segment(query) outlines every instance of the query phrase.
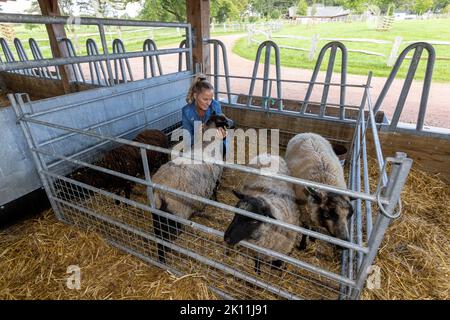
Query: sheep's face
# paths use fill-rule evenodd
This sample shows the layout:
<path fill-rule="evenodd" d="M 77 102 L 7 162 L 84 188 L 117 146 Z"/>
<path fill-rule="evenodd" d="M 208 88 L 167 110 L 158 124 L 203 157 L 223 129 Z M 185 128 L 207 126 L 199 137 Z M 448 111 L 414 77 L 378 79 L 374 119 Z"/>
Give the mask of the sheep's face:
<path fill-rule="evenodd" d="M 349 221 L 353 213 L 353 208 L 348 197 L 329 192 L 320 191 L 312 188 L 305 188 L 308 195 L 308 203 L 307 208 L 309 212 L 311 220 L 316 228 L 319 229 L 326 230 L 330 235 L 348 241 L 349 239 L 349 234 L 348 227 Z"/>
<path fill-rule="evenodd" d="M 205 125 L 205 129 L 219 128 L 230 129 L 234 129 L 234 123 L 233 121 L 222 114 L 213 114 L 208 120 Z"/>
<path fill-rule="evenodd" d="M 235 214 L 234 219 L 228 227 L 224 235 L 224 241 L 229 245 L 234 246 L 242 240 L 257 240 L 260 235 L 259 230 L 263 222 L 239 214 Z M 236 191 L 233 191 L 235 195 L 240 199 L 236 206 L 237 208 L 275 219 L 272 214 L 270 207 L 263 199 L 254 197 L 248 196 Z"/>

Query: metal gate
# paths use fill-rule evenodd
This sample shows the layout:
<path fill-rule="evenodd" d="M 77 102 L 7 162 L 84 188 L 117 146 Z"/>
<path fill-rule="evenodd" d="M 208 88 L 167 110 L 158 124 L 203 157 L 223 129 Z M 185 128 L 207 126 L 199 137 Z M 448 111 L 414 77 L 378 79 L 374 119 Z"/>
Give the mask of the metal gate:
<path fill-rule="evenodd" d="M 362 93 L 360 106 L 339 105 L 340 111 L 335 118 L 326 115 L 327 91 L 323 95 L 318 115 L 308 114 L 306 108 L 300 112 L 285 110 L 280 100 L 276 108 L 265 102 L 261 108 L 245 103 L 229 105 L 250 116 L 255 113 L 277 114 L 287 118 L 307 118 L 334 123 L 348 123 L 354 130 L 350 151 L 349 186 L 344 189 L 283 175 L 270 173 L 242 165 L 219 161 L 212 162 L 226 169 L 229 174 L 255 174 L 356 198 L 355 211 L 351 225 L 351 240 L 345 241 L 294 225 L 263 217 L 247 211 L 235 208 L 233 202 L 215 201 L 153 183 L 147 163 L 147 149 L 169 154 L 174 151 L 131 141 L 131 137 L 145 128 L 155 128 L 170 134 L 180 125 L 181 111 L 186 93 L 193 76 L 190 70 L 91 90 L 43 100 L 30 102 L 23 94 L 10 95 L 10 99 L 26 138 L 39 174 L 57 217 L 62 221 L 99 232 L 113 245 L 150 263 L 180 275 L 194 273 L 199 274 L 214 292 L 225 298 L 258 299 L 276 299 L 329 298 L 354 299 L 359 297 L 389 222 L 394 218 L 401 191 L 407 177 L 412 161 L 400 153 L 384 159 L 379 142 L 374 111 L 370 97 L 370 77 L 365 85 L 335 84 L 328 82 L 322 83 L 311 80 L 308 85 L 339 86 L 345 96 L 345 86 L 359 87 Z M 307 235 L 322 243 L 346 248 L 342 256 L 342 264 L 328 265 L 322 261 L 304 261 L 301 251 L 287 255 L 243 241 L 234 249 L 227 248 L 223 240 L 224 230 L 235 213 L 291 230 L 301 235 Z M 96 165 L 95 160 L 107 150 L 122 145 L 139 149 L 145 173 L 144 177 L 131 176 Z M 187 221 L 155 207 L 152 198 L 154 188 L 208 205 L 203 215 L 208 219 L 198 217 Z M 81 166 L 130 181 L 135 185 L 131 199 L 77 181 L 69 174 Z M 174 225 L 184 226 L 182 232 L 173 242 L 156 237 L 151 214 L 166 218 Z M 378 188 L 372 189 L 368 186 L 369 176 L 367 170 L 367 135 L 369 131 L 374 142 L 379 169 Z M 23 65 L 12 62 L 0 69 L 8 70 L 92 61 L 111 60 L 111 56 L 98 58 L 76 57 Z M 257 255 L 263 261 L 276 259 L 285 262 L 286 269 L 273 271 L 269 263 L 262 262 L 260 275 L 253 270 L 253 259 Z M 166 260 L 164 265 L 158 259 L 158 243 L 166 248 Z M 352 119 L 345 118 L 346 109 L 356 110 L 357 116 Z M 344 50 L 342 44 L 334 43 L 326 47 L 335 54 L 338 47 Z M 115 53 L 112 58 L 125 58 L 136 53 Z M 270 86 L 265 86 L 264 93 L 270 98 Z M 281 90 L 277 90 L 277 99 L 281 99 Z M 187 53 L 191 49 L 177 49 Z M 277 47 L 271 43 L 266 48 Z"/>

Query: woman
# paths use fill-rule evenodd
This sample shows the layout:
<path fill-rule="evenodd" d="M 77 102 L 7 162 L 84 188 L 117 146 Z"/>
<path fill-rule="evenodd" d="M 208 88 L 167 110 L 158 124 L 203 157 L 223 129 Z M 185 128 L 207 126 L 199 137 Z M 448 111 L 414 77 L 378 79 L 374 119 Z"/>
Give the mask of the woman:
<path fill-rule="evenodd" d="M 194 143 L 194 122 L 197 121 L 204 123 L 214 114 L 223 114 L 219 102 L 213 99 L 214 93 L 214 88 L 204 75 L 197 75 L 195 78 L 189 90 L 186 100 L 188 104 L 182 108 L 182 127 L 190 132 L 191 142 L 191 147 Z M 227 134 L 225 128 L 218 128 L 218 135 L 224 139 L 225 139 Z M 224 140 L 224 147 L 225 149 L 228 141 Z"/>

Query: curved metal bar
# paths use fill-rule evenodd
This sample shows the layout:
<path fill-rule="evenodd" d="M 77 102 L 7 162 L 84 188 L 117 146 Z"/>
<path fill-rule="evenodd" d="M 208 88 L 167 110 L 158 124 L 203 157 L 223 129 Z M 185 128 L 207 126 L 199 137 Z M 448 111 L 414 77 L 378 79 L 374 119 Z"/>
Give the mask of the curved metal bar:
<path fill-rule="evenodd" d="M 103 65 L 102 61 L 95 61 L 93 62 L 89 62 L 89 66 L 91 81 L 93 83 L 95 83 L 96 78 L 98 86 L 99 85 L 106 85 L 106 86 L 110 85 L 109 81 L 107 80 L 108 78 Z M 96 43 L 93 39 L 89 38 L 86 42 L 87 55 L 92 56 L 97 55 L 99 54 L 98 49 Z M 95 79 L 94 77 L 94 72 L 95 74 Z"/>
<path fill-rule="evenodd" d="M 35 39 L 33 38 L 29 38 L 29 44 L 34 60 L 42 60 L 44 59 L 39 47 Z M 38 68 L 39 72 L 39 76 L 42 77 L 49 78 L 53 78 L 51 73 L 48 67 L 40 67 Z"/>
<path fill-rule="evenodd" d="M 263 94 L 262 92 L 263 99 L 267 96 L 270 91 L 269 86 L 271 82 L 269 79 L 270 59 L 271 49 L 273 47 L 275 51 L 276 82 L 277 84 L 277 100 L 279 104 L 278 109 L 281 110 L 283 109 L 282 102 L 281 77 L 281 72 L 280 53 L 278 45 L 274 42 L 270 40 L 262 42 L 258 48 L 255 60 L 249 92 L 247 102 L 247 106 L 250 106 L 253 98 L 254 89 L 261 55 L 263 49 L 266 48 L 264 66 Z M 264 108 L 268 109 L 267 103 Z"/>
<path fill-rule="evenodd" d="M 223 42 L 219 40 L 215 39 L 208 39 L 206 42 L 213 45 L 214 49 L 214 78 L 215 98 L 217 101 L 219 92 L 220 92 L 219 87 L 219 58 L 218 47 L 220 46 L 222 53 L 222 58 L 224 66 L 225 79 L 226 83 L 226 88 L 228 103 L 231 103 L 231 89 L 229 75 L 229 70 L 227 54 L 225 46 Z"/>
<path fill-rule="evenodd" d="M 8 44 L 5 38 L 0 38 L 0 43 L 3 53 L 5 57 L 6 62 L 14 62 L 16 61 Z M 15 70 L 17 71 L 12 71 L 15 73 L 22 73 L 21 70 Z"/>
<path fill-rule="evenodd" d="M 97 25 L 99 24 L 115 26 L 131 26 L 154 27 L 172 27 L 189 28 L 190 24 L 186 23 L 164 22 L 157 22 L 134 20 L 125 19 L 105 18 L 81 17 L 77 19 L 77 24 L 84 25 Z M 13 23 L 21 23 L 44 24 L 60 24 L 65 25 L 69 23 L 70 16 L 48 16 L 28 14 L 0 13 L 0 22 Z"/>
<path fill-rule="evenodd" d="M 124 83 L 128 83 L 126 70 L 125 68 L 124 61 L 125 60 L 126 66 L 130 80 L 131 81 L 133 81 L 133 77 L 131 69 L 128 58 L 123 59 L 114 59 L 115 82 L 116 84 L 120 83 L 118 65 L 120 66 L 120 72 L 122 76 L 122 80 Z M 126 51 L 123 43 L 121 39 L 114 39 L 113 42 L 113 53 L 125 53 Z"/>
<path fill-rule="evenodd" d="M 424 42 L 418 42 L 410 45 L 404 49 L 397 59 L 391 72 L 374 106 L 374 114 L 381 108 L 382 103 L 406 56 L 411 50 L 415 50 L 405 79 L 389 129 L 394 132 L 397 127 L 400 116 L 402 112 L 414 77 L 417 70 L 417 67 L 424 49 L 428 51 L 427 67 L 426 68 L 421 98 L 419 111 L 416 128 L 417 132 L 423 130 L 424 121 L 433 71 L 435 59 L 435 52 L 434 48 L 431 44 Z"/>
<path fill-rule="evenodd" d="M 145 56 L 143 57 L 144 67 L 144 78 L 148 78 L 147 65 L 150 64 L 150 68 L 151 74 L 152 77 L 156 76 L 156 72 L 154 64 L 154 59 L 158 65 L 158 69 L 159 75 L 163 75 L 163 73 L 161 65 L 159 56 L 158 55 L 156 56 Z M 143 51 L 155 51 L 157 50 L 157 46 L 154 40 L 150 39 L 146 39 L 144 42 L 143 47 Z"/>
<path fill-rule="evenodd" d="M 183 65 L 182 59 L 183 53 L 179 53 L 179 58 L 178 71 L 181 72 L 182 70 L 182 63 Z M 180 42 L 179 46 L 180 50 L 182 48 L 186 48 L 186 39 L 185 39 Z M 188 56 L 189 55 L 185 54 L 186 64 L 187 67 L 189 64 Z"/>
<path fill-rule="evenodd" d="M 13 42 L 17 52 L 19 60 L 23 62 L 28 61 L 29 61 L 28 57 L 22 43 L 19 38 L 14 38 Z M 33 69 L 23 69 L 23 71 L 26 75 L 35 76 L 36 76 L 36 74 Z"/>
<path fill-rule="evenodd" d="M 85 79 L 81 68 L 81 65 L 78 63 L 74 64 L 71 64 L 74 75 L 77 82 L 81 82 L 85 83 Z M 70 39 L 66 38 L 62 38 L 60 41 L 65 45 L 69 57 L 76 57 L 77 55 L 72 42 Z"/>
<path fill-rule="evenodd" d="M 325 55 L 327 50 L 331 49 L 325 80 L 320 106 L 319 117 L 324 117 L 328 98 L 330 84 L 336 57 L 337 49 L 341 49 L 341 79 L 340 102 L 340 108 L 339 117 L 342 121 L 345 116 L 346 75 L 347 73 L 347 50 L 344 44 L 338 41 L 334 41 L 326 44 L 321 50 L 318 57 L 304 100 L 304 102 L 299 113 L 303 114 L 306 112 L 317 77 Z"/>

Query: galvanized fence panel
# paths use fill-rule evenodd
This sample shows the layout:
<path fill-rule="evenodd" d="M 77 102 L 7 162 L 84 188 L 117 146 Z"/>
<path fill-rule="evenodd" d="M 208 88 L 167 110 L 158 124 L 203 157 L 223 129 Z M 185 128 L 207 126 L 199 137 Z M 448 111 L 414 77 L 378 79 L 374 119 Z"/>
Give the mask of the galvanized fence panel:
<path fill-rule="evenodd" d="M 134 254 L 143 256 L 156 265 L 171 268 L 185 274 L 195 272 L 201 274 L 210 286 L 227 295 L 240 298 L 286 298 L 290 299 L 307 298 L 349 298 L 351 293 L 356 298 L 362 287 L 355 284 L 362 281 L 354 275 L 340 275 L 334 271 L 320 265 L 304 261 L 298 256 L 287 256 L 243 241 L 236 249 L 230 249 L 224 244 L 223 237 L 224 227 L 230 222 L 232 213 L 237 213 L 299 232 L 332 243 L 338 244 L 365 255 L 377 251 L 376 247 L 366 247 L 330 237 L 310 230 L 265 218 L 220 202 L 210 200 L 152 183 L 149 176 L 145 179 L 128 176 L 93 165 L 83 156 L 73 156 L 73 150 L 64 149 L 69 142 L 77 145 L 76 134 L 68 137 L 65 144 L 51 143 L 52 148 L 42 148 L 37 141 L 45 141 L 48 137 L 66 133 L 75 133 L 84 139 L 88 139 L 119 144 L 128 144 L 141 149 L 162 150 L 153 147 L 117 139 L 112 135 L 84 131 L 76 128 L 76 124 L 62 121 L 52 114 L 52 109 L 46 106 L 44 113 L 25 114 L 21 122 L 31 138 L 29 142 L 38 162 L 39 171 L 55 210 L 61 219 L 79 226 L 93 228 L 109 239 L 116 245 L 126 249 Z M 213 227 L 197 222 L 176 217 L 162 210 L 153 209 L 148 205 L 149 187 L 187 198 L 191 198 L 221 210 L 221 223 Z M 129 200 L 121 196 L 84 184 L 64 175 L 68 169 L 72 170 L 75 165 L 81 165 L 127 179 L 136 183 L 135 189 L 141 189 L 142 197 Z M 136 100 L 133 95 L 137 90 L 127 90 L 141 83 L 162 78 L 158 77 L 114 87 L 94 90 L 100 95 L 119 91 L 124 93 L 127 97 L 117 103 L 128 105 L 130 114 L 142 107 L 142 101 Z M 377 194 L 355 192 L 266 172 L 266 176 L 299 184 L 351 195 L 375 202 L 379 198 Z M 159 238 L 155 232 L 153 221 L 157 215 L 173 221 L 171 225 L 184 226 L 181 235 L 171 241 Z M 263 174 L 257 170 L 243 166 L 216 161 L 216 165 L 243 172 Z M 286 270 L 272 270 L 271 264 L 264 262 L 268 257 L 273 257 L 285 262 Z M 261 257 L 261 274 L 256 274 L 253 269 L 253 260 L 256 253 Z M 66 114 L 72 107 L 55 103 L 54 108 L 59 115 Z M 147 91 L 161 92 L 167 82 L 160 82 Z M 18 114 L 23 114 L 30 106 L 19 100 Z M 165 264 L 161 265 L 159 258 L 161 244 L 165 251 Z M 49 131 L 57 132 L 46 135 L 45 131 L 35 130 L 39 125 Z M 340 286 L 346 286 L 354 290 L 340 293 Z M 57 167 L 51 164 L 56 159 L 61 162 L 61 166 Z M 186 92 L 190 79 L 186 78 L 184 83 Z M 89 105 L 89 99 L 85 99 L 82 103 Z M 155 117 L 156 121 L 161 118 L 158 112 Z M 358 268 L 350 268 L 360 273 L 365 278 Z M 116 199 L 120 201 L 120 205 L 115 204 Z M 171 153 L 170 149 L 163 152 Z"/>

